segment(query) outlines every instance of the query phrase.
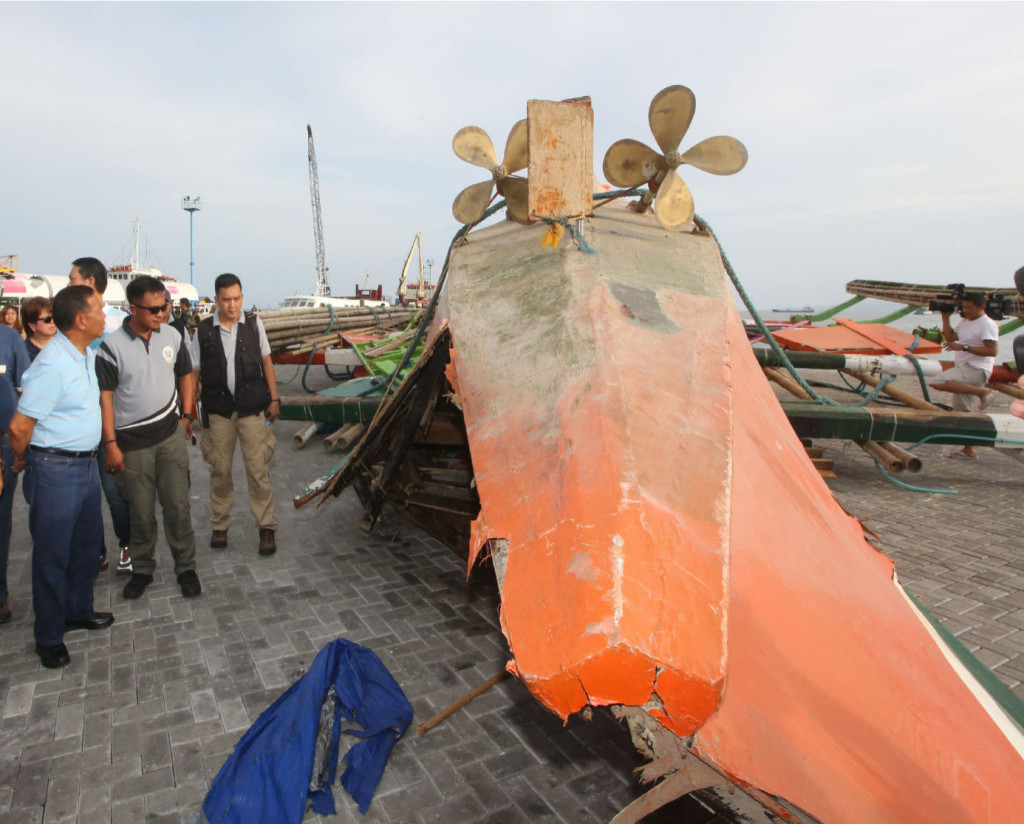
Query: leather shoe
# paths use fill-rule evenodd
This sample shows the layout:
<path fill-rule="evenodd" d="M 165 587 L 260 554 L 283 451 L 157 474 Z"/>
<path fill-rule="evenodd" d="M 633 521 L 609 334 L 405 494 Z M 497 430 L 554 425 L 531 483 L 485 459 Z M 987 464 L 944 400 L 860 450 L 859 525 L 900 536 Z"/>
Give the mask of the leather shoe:
<path fill-rule="evenodd" d="M 276 542 L 275 531 L 268 528 L 261 528 L 259 531 L 260 540 L 259 545 L 259 554 L 265 556 L 273 555 L 276 551 L 277 547 Z"/>
<path fill-rule="evenodd" d="M 183 597 L 188 598 L 198 597 L 202 591 L 201 585 L 196 572 L 193 570 L 186 570 L 176 577 L 179 584 Z"/>
<path fill-rule="evenodd" d="M 60 668 L 70 663 L 70 658 L 67 647 L 62 643 L 55 646 L 43 646 L 37 643 L 35 648 L 40 660 L 44 667 L 52 669 Z"/>
<path fill-rule="evenodd" d="M 0 624 L 11 622 L 12 614 L 7 602 L 0 602 Z"/>
<path fill-rule="evenodd" d="M 212 530 L 210 543 L 210 547 L 216 549 L 221 549 L 226 548 L 228 544 L 227 535 L 227 530 Z"/>
<path fill-rule="evenodd" d="M 154 580 L 152 575 L 133 572 L 123 590 L 123 598 L 130 600 L 137 599 L 143 594 L 146 588 Z"/>
<path fill-rule="evenodd" d="M 65 624 L 65 631 L 69 631 L 81 629 L 90 630 L 98 630 L 108 628 L 114 621 L 114 617 L 112 613 L 106 612 L 95 612 L 91 618 L 75 619 L 66 619 Z"/>

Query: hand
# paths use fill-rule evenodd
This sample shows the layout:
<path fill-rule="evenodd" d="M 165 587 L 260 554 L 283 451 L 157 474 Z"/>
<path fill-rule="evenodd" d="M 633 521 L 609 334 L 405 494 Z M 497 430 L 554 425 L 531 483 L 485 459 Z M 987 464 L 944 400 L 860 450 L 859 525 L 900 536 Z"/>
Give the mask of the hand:
<path fill-rule="evenodd" d="M 272 422 L 279 418 L 281 408 L 279 400 L 272 400 L 268 406 L 265 413 L 268 420 Z"/>
<path fill-rule="evenodd" d="M 948 351 L 960 350 L 962 346 L 958 341 L 951 341 L 947 340 L 942 343 L 942 348 Z"/>
<path fill-rule="evenodd" d="M 116 474 L 125 470 L 123 454 L 116 443 L 107 444 L 106 458 L 106 466 L 108 473 Z"/>
<path fill-rule="evenodd" d="M 191 440 L 193 437 L 193 421 L 186 417 L 182 417 L 181 421 L 183 425 L 185 434 L 185 438 Z"/>
<path fill-rule="evenodd" d="M 1020 418 L 1024 418 L 1024 400 L 1019 399 L 1012 402 L 1010 409 L 1011 414 Z M 1018 386 L 1024 391 L 1024 374 L 1018 380 Z"/>
<path fill-rule="evenodd" d="M 19 473 L 24 470 L 25 466 L 25 459 L 24 455 L 19 456 L 15 453 L 11 469 L 13 473 Z"/>

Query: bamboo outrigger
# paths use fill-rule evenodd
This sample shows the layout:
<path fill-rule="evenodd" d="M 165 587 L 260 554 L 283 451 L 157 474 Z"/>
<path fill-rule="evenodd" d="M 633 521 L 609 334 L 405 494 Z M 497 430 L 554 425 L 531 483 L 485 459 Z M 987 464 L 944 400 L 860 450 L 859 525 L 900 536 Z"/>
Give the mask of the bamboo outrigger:
<path fill-rule="evenodd" d="M 1024 713 L 934 627 L 897 582 L 892 562 L 866 541 L 860 524 L 838 505 L 812 465 L 750 349 L 714 237 L 693 226 L 679 163 L 736 171 L 737 152 L 714 137 L 682 155 L 675 152 L 693 113 L 690 91 L 672 86 L 654 99 L 649 118 L 663 155 L 631 140 L 612 146 L 604 167 L 611 182 L 630 187 L 650 178 L 657 220 L 623 204 L 542 212 L 530 206 L 535 186 L 550 194 L 551 174 L 534 164 L 533 138 L 573 123 L 562 142 L 573 157 L 589 101 L 562 103 L 555 124 L 531 105 L 529 193 L 494 159 L 494 175 L 519 220 L 476 231 L 454 249 L 423 356 L 379 411 L 359 445 L 328 487 L 335 494 L 352 484 L 365 505 L 369 529 L 389 500 L 465 555 L 469 566 L 491 558 L 501 587 L 501 624 L 513 656 L 509 668 L 542 704 L 561 717 L 605 705 L 630 725 L 637 747 L 651 759 L 642 775 L 661 783 L 614 819 L 631 822 L 678 795 L 697 790 L 729 820 L 764 820 L 765 811 L 787 822 L 1004 822 L 1019 820 L 1024 806 Z M 478 220 L 487 199 L 469 187 L 456 201 L 456 213 Z M 556 223 L 572 238 L 551 249 Z M 514 128 L 505 158 L 519 159 Z M 486 165 L 486 147 L 476 135 L 479 165 Z M 780 520 L 788 524 L 784 538 L 772 540 Z"/>

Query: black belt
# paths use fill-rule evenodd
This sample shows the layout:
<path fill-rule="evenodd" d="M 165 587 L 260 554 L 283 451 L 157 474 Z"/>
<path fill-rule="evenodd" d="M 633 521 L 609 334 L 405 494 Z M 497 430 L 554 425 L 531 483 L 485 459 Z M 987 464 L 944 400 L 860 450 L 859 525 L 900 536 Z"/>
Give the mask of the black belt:
<path fill-rule="evenodd" d="M 45 447 L 30 444 L 28 448 L 33 451 L 70 458 L 95 458 L 98 454 L 98 448 L 90 451 L 74 451 L 57 448 Z"/>

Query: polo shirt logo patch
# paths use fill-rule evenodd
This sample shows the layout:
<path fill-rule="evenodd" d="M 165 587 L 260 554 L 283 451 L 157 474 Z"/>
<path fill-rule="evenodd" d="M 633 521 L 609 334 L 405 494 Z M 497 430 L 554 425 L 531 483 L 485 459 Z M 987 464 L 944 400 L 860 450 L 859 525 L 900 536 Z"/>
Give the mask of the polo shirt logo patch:
<path fill-rule="evenodd" d="M 173 352 L 173 347 L 168 345 L 163 348 L 162 353 L 164 359 L 168 364 L 172 363 L 174 353 Z"/>

